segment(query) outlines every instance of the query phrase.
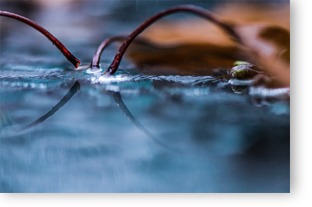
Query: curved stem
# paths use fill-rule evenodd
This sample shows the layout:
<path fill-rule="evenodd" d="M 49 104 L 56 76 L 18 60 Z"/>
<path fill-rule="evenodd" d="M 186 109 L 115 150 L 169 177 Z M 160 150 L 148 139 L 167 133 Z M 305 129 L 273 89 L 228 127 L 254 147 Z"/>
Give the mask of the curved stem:
<path fill-rule="evenodd" d="M 58 48 L 67 59 L 70 62 L 77 68 L 79 66 L 80 62 L 80 60 L 75 57 L 61 42 L 45 29 L 31 20 L 27 18 L 14 13 L 12 13 L 5 11 L 0 11 L 0 16 L 3 16 L 15 19 L 27 24 L 43 34 L 44 35 Z"/>
<path fill-rule="evenodd" d="M 108 38 L 101 43 L 98 48 L 93 57 L 91 64 L 91 69 L 94 68 L 99 68 L 100 58 L 102 53 L 105 48 L 109 46 L 112 42 L 119 41 L 123 41 L 128 37 L 124 36 L 115 36 Z"/>
<path fill-rule="evenodd" d="M 161 18 L 168 15 L 180 12 L 187 12 L 196 14 L 214 23 L 224 30 L 227 33 L 235 40 L 239 42 L 241 42 L 239 37 L 235 31 L 234 30 L 233 26 L 227 23 L 221 21 L 210 12 L 200 7 L 195 6 L 191 5 L 183 5 L 179 6 L 176 6 L 161 12 L 153 16 L 147 20 L 131 33 L 126 39 L 115 56 L 111 64 L 105 73 L 110 73 L 108 74 L 113 75 L 117 70 L 121 60 L 126 50 L 132 41 L 142 32 L 149 26 Z"/>

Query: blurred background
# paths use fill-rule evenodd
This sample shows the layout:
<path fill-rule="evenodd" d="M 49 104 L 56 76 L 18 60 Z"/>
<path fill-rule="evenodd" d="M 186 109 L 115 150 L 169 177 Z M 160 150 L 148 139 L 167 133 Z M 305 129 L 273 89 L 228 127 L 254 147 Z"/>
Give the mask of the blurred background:
<path fill-rule="evenodd" d="M 0 4 L 1 10 L 11 11 L 29 18 L 41 25 L 62 41 L 75 54 L 84 61 L 90 61 L 96 48 L 104 39 L 113 35 L 127 35 L 147 19 L 151 16 L 163 10 L 176 5 L 187 4 L 193 4 L 207 9 L 212 11 L 223 19 L 229 21 L 236 23 L 252 23 L 256 22 L 273 24 L 289 29 L 290 25 L 289 1 L 282 0 L 280 1 L 276 0 L 256 1 L 257 0 L 246 1 L 175 1 L 119 0 L 88 1 L 74 0 L 53 0 L 49 1 L 41 0 L 33 0 L 29 1 L 25 0 L 11 1 L 2 0 Z M 173 42 L 174 35 L 178 35 L 195 39 L 209 38 L 211 36 L 210 42 L 216 42 L 219 44 L 230 41 L 221 31 L 213 25 L 193 14 L 179 13 L 165 17 L 160 22 L 173 22 L 168 28 L 164 29 L 163 34 L 156 34 L 159 29 L 156 25 L 147 29 L 141 36 L 153 36 L 154 40 L 169 38 L 169 42 Z M 16 21 L 5 18 L 1 18 L 1 43 L 2 47 L 15 45 L 19 45 L 19 50 L 25 50 L 23 36 L 28 35 L 33 35 L 37 32 Z M 27 41 L 42 41 L 42 45 L 48 45 L 45 39 L 39 37 L 37 38 L 28 38 Z M 16 38 L 7 38 L 8 34 L 15 35 Z M 200 31 L 205 25 L 209 29 Z M 176 23 L 178 25 L 170 30 Z M 190 27 L 195 21 L 195 26 Z M 166 33 L 172 33 L 171 37 Z M 16 41 L 14 44 L 9 40 Z M 184 21 L 191 22 L 183 24 Z M 199 33 L 206 32 L 205 35 Z M 36 49 L 40 50 L 40 46 Z"/>

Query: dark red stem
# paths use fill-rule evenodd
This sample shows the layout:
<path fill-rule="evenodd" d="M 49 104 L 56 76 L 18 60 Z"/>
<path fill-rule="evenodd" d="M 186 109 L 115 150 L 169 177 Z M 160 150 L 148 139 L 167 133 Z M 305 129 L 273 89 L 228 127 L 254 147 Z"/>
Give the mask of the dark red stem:
<path fill-rule="evenodd" d="M 79 66 L 80 62 L 80 60 L 75 57 L 61 42 L 45 29 L 31 20 L 27 18 L 14 13 L 12 13 L 5 11 L 0 11 L 0 16 L 4 16 L 18 20 L 26 24 L 27 24 L 43 34 L 44 35 L 58 48 L 67 59 L 70 62 L 77 68 Z"/>
<path fill-rule="evenodd" d="M 183 5 L 179 6 L 176 6 L 161 12 L 153 16 L 147 20 L 131 33 L 126 39 L 123 43 L 116 55 L 111 64 L 105 73 L 110 73 L 108 74 L 113 75 L 117 70 L 121 60 L 126 50 L 132 41 L 142 32 L 149 26 L 161 18 L 168 15 L 180 12 L 188 12 L 196 14 L 214 23 L 224 30 L 227 33 L 235 40 L 239 42 L 241 42 L 239 37 L 232 26 L 231 25 L 221 21 L 217 18 L 210 12 L 200 7 L 195 6 L 191 5 Z"/>
<path fill-rule="evenodd" d="M 128 37 L 124 36 L 115 36 L 108 38 L 101 43 L 94 55 L 92 60 L 91 67 L 92 68 L 97 68 L 101 67 L 99 65 L 101 55 L 104 49 L 109 46 L 112 42 L 119 41 L 123 41 Z"/>

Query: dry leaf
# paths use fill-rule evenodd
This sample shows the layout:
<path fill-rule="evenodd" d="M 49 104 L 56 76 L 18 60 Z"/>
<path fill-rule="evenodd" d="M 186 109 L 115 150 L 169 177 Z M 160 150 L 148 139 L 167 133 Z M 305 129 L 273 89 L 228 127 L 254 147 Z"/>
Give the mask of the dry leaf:
<path fill-rule="evenodd" d="M 179 44 L 172 46 L 164 45 L 162 46 L 154 44 L 145 44 L 134 42 L 128 50 L 126 54 L 141 70 L 144 74 L 160 74 L 183 75 L 210 75 L 214 73 L 213 70 L 217 68 L 230 68 L 236 60 L 249 58 L 238 48 L 234 46 L 218 46 L 207 43 L 199 44 L 197 43 Z"/>
<path fill-rule="evenodd" d="M 254 63 L 259 66 L 262 67 L 265 74 L 269 76 L 272 80 L 268 86 L 273 87 L 290 87 L 290 33 L 286 30 L 281 28 L 264 25 L 255 25 L 251 26 L 245 26 L 237 27 L 236 30 L 240 35 L 245 46 L 245 49 L 249 51 L 249 55 Z"/>

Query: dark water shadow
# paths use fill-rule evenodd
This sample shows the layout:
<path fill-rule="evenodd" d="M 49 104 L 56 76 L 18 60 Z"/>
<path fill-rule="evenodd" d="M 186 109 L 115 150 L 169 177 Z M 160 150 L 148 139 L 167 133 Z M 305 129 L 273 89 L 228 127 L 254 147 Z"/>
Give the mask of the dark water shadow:
<path fill-rule="evenodd" d="M 75 83 L 63 98 L 48 112 L 44 115 L 42 116 L 32 123 L 22 128 L 21 131 L 29 130 L 30 129 L 42 123 L 46 120 L 52 116 L 68 102 L 80 89 L 80 84 L 77 80 Z"/>
<path fill-rule="evenodd" d="M 20 129 L 8 133 L 10 134 L 4 138 L 7 138 L 15 136 L 22 134 L 27 131 L 37 126 L 45 121 L 52 116 L 64 106 L 79 90 L 80 92 L 80 84 L 77 80 L 67 93 L 52 109 L 42 116 L 35 121 Z"/>
<path fill-rule="evenodd" d="M 136 128 L 140 131 L 146 136 L 152 140 L 153 142 L 166 149 L 173 152 L 181 152 L 177 149 L 175 149 L 158 140 L 155 136 L 144 127 L 132 114 L 128 108 L 123 101 L 121 96 L 120 92 L 116 92 L 110 91 L 117 105 L 123 113 Z"/>
<path fill-rule="evenodd" d="M 34 128 L 45 121 L 51 117 L 63 107 L 79 90 L 80 92 L 80 84 L 77 80 L 67 93 L 52 109 L 42 116 L 33 122 L 27 125 L 20 129 L 10 130 L 7 136 L 4 137 L 4 139 L 20 135 Z M 165 144 L 160 141 L 150 132 L 134 117 L 128 108 L 123 101 L 119 92 L 107 91 L 111 93 L 117 105 L 123 113 L 137 129 L 139 129 L 143 134 L 149 138 L 155 143 L 160 146 L 170 151 L 174 152 L 178 152 L 178 150 L 171 147 Z"/>

